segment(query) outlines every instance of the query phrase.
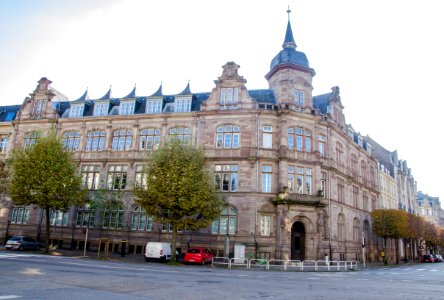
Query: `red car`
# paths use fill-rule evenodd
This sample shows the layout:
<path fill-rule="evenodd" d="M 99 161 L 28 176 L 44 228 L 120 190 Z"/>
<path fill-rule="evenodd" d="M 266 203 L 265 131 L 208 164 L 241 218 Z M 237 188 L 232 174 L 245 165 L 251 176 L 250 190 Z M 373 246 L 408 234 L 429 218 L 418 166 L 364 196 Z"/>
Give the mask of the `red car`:
<path fill-rule="evenodd" d="M 212 261 L 212 259 L 215 255 L 214 254 L 211 250 L 205 248 L 199 247 L 193 247 L 195 248 L 191 248 L 185 253 L 184 260 L 184 264 L 191 263 L 205 265 L 205 263 L 208 263 Z"/>
<path fill-rule="evenodd" d="M 421 259 L 421 262 L 428 262 L 433 263 L 435 260 L 433 256 L 434 255 L 428 254 L 424 255 L 423 255 Z"/>

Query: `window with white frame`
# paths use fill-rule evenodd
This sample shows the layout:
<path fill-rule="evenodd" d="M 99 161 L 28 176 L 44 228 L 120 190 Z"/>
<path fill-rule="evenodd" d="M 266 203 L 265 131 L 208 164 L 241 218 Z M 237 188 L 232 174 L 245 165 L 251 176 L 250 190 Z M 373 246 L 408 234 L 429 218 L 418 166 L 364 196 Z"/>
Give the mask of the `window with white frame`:
<path fill-rule="evenodd" d="M 301 194 L 312 194 L 312 169 L 308 168 L 288 166 L 288 183 L 289 191 L 293 193 L 295 192 Z M 296 170 L 296 175 L 295 173 Z"/>
<path fill-rule="evenodd" d="M 106 229 L 122 229 L 123 215 L 123 206 L 119 204 L 116 208 L 110 209 L 104 209 L 103 214 L 102 227 Z"/>
<path fill-rule="evenodd" d="M 79 105 L 74 105 L 70 107 L 70 111 L 69 116 L 70 118 L 74 118 L 83 117 L 84 109 L 84 104 L 77 104 Z"/>
<path fill-rule="evenodd" d="M 158 148 L 160 144 L 160 129 L 150 128 L 146 129 L 144 129 L 140 131 L 140 137 L 139 150 L 153 150 L 158 149 Z"/>
<path fill-rule="evenodd" d="M 237 192 L 238 186 L 238 165 L 215 165 L 215 184 L 217 189 L 221 191 L 228 192 Z"/>
<path fill-rule="evenodd" d="M 76 222 L 76 226 L 79 227 L 94 227 L 95 223 L 95 209 L 91 209 L 90 207 L 86 205 L 85 207 L 81 208 L 78 209 L 77 213 Z"/>
<path fill-rule="evenodd" d="M 224 126 L 220 126 L 217 128 L 216 143 L 216 147 L 219 148 L 237 148 L 239 147 L 240 135 L 240 126 L 226 125 Z"/>
<path fill-rule="evenodd" d="M 233 88 L 221 88 L 220 93 L 220 105 L 229 108 L 236 108 L 238 103 L 239 97 L 239 89 L 240 88 L 237 87 Z"/>
<path fill-rule="evenodd" d="M 109 103 L 108 101 L 106 102 L 96 102 L 94 105 L 93 117 L 94 116 L 104 116 L 108 115 L 109 107 Z"/>
<path fill-rule="evenodd" d="M 100 151 L 104 150 L 105 146 L 105 138 L 106 136 L 105 131 L 101 130 L 96 130 L 88 132 L 87 137 L 87 141 L 85 149 L 85 151 Z"/>
<path fill-rule="evenodd" d="M 303 108 L 305 106 L 305 102 L 304 91 L 298 90 L 296 89 L 294 93 L 295 106 L 299 108 Z"/>
<path fill-rule="evenodd" d="M 29 219 L 30 213 L 30 209 L 26 207 L 14 207 L 12 211 L 11 223 L 14 224 L 27 224 Z"/>
<path fill-rule="evenodd" d="M 267 215 L 262 215 L 261 218 L 261 236 L 270 236 L 271 230 L 271 216 Z"/>
<path fill-rule="evenodd" d="M 39 134 L 37 131 L 33 131 L 25 134 L 24 144 L 24 148 L 27 149 L 31 148 L 34 144 L 35 145 L 39 136 Z"/>
<path fill-rule="evenodd" d="M 152 231 L 153 229 L 153 220 L 152 216 L 148 215 L 144 209 L 140 206 L 136 206 L 133 210 L 131 220 L 131 229 L 133 230 L 146 231 Z"/>
<path fill-rule="evenodd" d="M 273 129 L 272 131 L 272 126 L 263 126 L 262 131 L 262 144 L 263 148 L 268 148 L 268 149 L 272 148 L 272 135 Z"/>
<path fill-rule="evenodd" d="M 147 175 L 144 171 L 144 166 L 142 165 L 138 165 L 137 167 L 136 165 L 135 182 L 135 186 L 138 187 L 146 188 L 147 186 Z"/>
<path fill-rule="evenodd" d="M 125 165 L 110 165 L 108 168 L 107 183 L 108 189 L 113 190 L 123 190 L 126 188 L 127 176 L 127 168 L 129 168 Z"/>
<path fill-rule="evenodd" d="M 318 135 L 318 151 L 321 157 L 324 157 L 325 155 L 325 136 L 323 135 Z"/>
<path fill-rule="evenodd" d="M 327 184 L 326 185 L 327 180 L 327 176 L 326 172 L 321 172 L 321 192 L 322 197 L 324 197 L 325 199 L 326 195 L 327 189 L 326 190 Z"/>
<path fill-rule="evenodd" d="M 300 152 L 311 152 L 311 145 L 312 141 L 311 136 L 311 132 L 302 128 L 289 128 L 288 131 L 288 139 L 287 141 L 289 150 L 290 149 L 295 149 Z"/>
<path fill-rule="evenodd" d="M 122 115 L 130 115 L 134 114 L 136 101 L 133 100 L 131 101 L 121 101 L 119 107 L 119 114 Z"/>
<path fill-rule="evenodd" d="M 36 100 L 35 99 L 34 104 L 31 115 L 38 116 L 42 114 L 43 114 L 44 111 L 46 106 L 46 100 Z"/>
<path fill-rule="evenodd" d="M 212 224 L 212 234 L 234 234 L 236 233 L 237 223 L 237 214 L 238 214 L 237 210 L 233 207 L 227 207 L 221 212 L 219 216 Z"/>
<path fill-rule="evenodd" d="M 100 169 L 100 165 L 83 165 L 81 168 L 81 175 L 83 186 L 89 190 L 97 190 L 99 187 Z"/>
<path fill-rule="evenodd" d="M 7 136 L 0 136 L 0 153 L 5 153 L 7 150 L 8 143 L 9 141 L 9 137 Z"/>
<path fill-rule="evenodd" d="M 175 101 L 175 112 L 190 112 L 191 110 L 191 105 L 192 99 L 190 98 L 176 98 Z"/>
<path fill-rule="evenodd" d="M 112 150 L 117 151 L 123 151 L 128 150 L 131 148 L 132 142 L 132 130 L 122 129 L 118 130 L 115 130 L 112 135 L 113 135 L 112 140 Z"/>
<path fill-rule="evenodd" d="M 176 127 L 169 130 L 169 134 L 170 138 L 176 138 L 180 141 L 184 143 L 189 143 L 191 140 L 191 130 L 190 128 L 182 127 Z"/>
<path fill-rule="evenodd" d="M 50 224 L 56 226 L 61 226 L 66 227 L 68 224 L 68 220 L 69 212 L 66 212 L 53 210 L 51 211 L 50 220 Z"/>
<path fill-rule="evenodd" d="M 261 182 L 262 192 L 267 193 L 271 193 L 272 185 L 272 166 L 270 165 L 263 165 L 261 169 L 262 171 Z"/>
<path fill-rule="evenodd" d="M 149 114 L 154 114 L 161 113 L 162 111 L 162 99 L 158 99 L 160 100 L 147 100 L 146 103 L 146 113 Z"/>
<path fill-rule="evenodd" d="M 75 151 L 79 148 L 80 136 L 80 132 L 78 131 L 68 131 L 70 132 L 65 132 L 63 135 L 63 140 L 62 140 L 64 148 L 69 151 Z"/>

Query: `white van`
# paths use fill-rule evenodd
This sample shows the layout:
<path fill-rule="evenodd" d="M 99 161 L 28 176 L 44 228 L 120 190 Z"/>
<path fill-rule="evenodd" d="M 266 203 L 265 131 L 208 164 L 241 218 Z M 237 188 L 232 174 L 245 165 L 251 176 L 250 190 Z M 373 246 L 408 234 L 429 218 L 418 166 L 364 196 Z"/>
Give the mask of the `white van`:
<path fill-rule="evenodd" d="M 172 260 L 171 259 L 171 243 L 157 242 L 148 242 L 146 246 L 145 253 L 145 259 L 147 262 L 151 260 L 159 260 L 163 262 Z"/>

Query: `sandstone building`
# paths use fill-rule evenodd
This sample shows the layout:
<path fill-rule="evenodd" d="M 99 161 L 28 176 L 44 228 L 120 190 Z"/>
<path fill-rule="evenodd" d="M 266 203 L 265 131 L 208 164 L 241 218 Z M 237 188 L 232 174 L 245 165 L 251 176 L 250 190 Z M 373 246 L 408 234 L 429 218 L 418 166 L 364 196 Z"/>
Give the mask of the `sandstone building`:
<path fill-rule="evenodd" d="M 233 62 L 226 63 L 211 92 L 192 93 L 189 83 L 182 92 L 174 95 L 163 95 L 162 86 L 150 96 L 138 96 L 135 88 L 125 97 L 113 97 L 110 89 L 101 99 L 89 99 L 87 92 L 74 101 L 59 99 L 48 78 L 40 79 L 35 90 L 21 106 L 9 109 L 14 117 L 5 126 L 11 131 L 0 134 L 8 136 L 8 150 L 32 146 L 39 134 L 44 134 L 55 126 L 67 149 L 73 152 L 85 185 L 92 191 L 102 186 L 124 192 L 123 206 L 117 210 L 98 212 L 85 207 L 74 207 L 68 212 L 52 212 L 51 219 L 53 244 L 82 248 L 88 219 L 92 218 L 89 247 L 97 247 L 98 237 L 106 237 L 112 240 L 113 250 L 118 251 L 121 239 L 127 239 L 130 253 L 141 253 L 147 241 L 162 241 L 170 239 L 169 224 L 157 224 L 139 207 L 134 205 L 131 188 L 141 181 L 143 160 L 147 151 L 157 148 L 171 135 L 204 148 L 208 165 L 214 172 L 215 181 L 228 206 L 208 228 L 198 231 L 183 231 L 179 233 L 178 245 L 183 251 L 188 245 L 208 247 L 218 252 L 219 256 L 253 256 L 282 259 L 323 259 L 326 254 L 335 260 L 360 259 L 362 234 L 366 235 L 368 260 L 377 258 L 378 249 L 371 232 L 370 212 L 379 206 L 378 164 L 371 154 L 371 142 L 357 134 L 346 124 L 338 86 L 325 94 L 314 96 L 312 82 L 315 72 L 304 53 L 297 50 L 289 21 L 282 49 L 271 61 L 269 72 L 265 76 L 270 87 L 260 90 L 248 90 L 245 85 L 246 80 L 239 72 L 240 66 Z M 22 234 L 37 236 L 42 226 L 42 212 L 32 207 L 16 207 L 9 203 L 2 207 L 0 213 L 0 236 Z"/>

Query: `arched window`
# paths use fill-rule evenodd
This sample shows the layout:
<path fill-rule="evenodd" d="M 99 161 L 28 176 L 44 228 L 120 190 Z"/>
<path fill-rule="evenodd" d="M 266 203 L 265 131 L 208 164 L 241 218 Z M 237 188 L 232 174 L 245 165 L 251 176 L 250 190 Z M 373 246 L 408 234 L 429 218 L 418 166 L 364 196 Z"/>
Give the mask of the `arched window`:
<path fill-rule="evenodd" d="M 360 241 L 360 220 L 358 218 L 354 218 L 353 225 L 353 240 L 357 242 Z"/>
<path fill-rule="evenodd" d="M 191 140 L 191 130 L 190 128 L 182 127 L 176 127 L 169 130 L 169 132 L 170 138 L 175 137 L 180 141 L 184 143 L 189 143 Z"/>
<path fill-rule="evenodd" d="M 108 229 L 122 229 L 123 215 L 123 207 L 124 206 L 120 205 L 114 209 L 105 209 L 103 212 L 103 228 Z"/>
<path fill-rule="evenodd" d="M 149 150 L 158 149 L 158 148 L 160 144 L 160 129 L 148 128 L 150 129 L 145 129 L 141 130 L 140 135 L 139 151 L 140 150 Z"/>
<path fill-rule="evenodd" d="M 37 131 L 33 131 L 25 134 L 24 147 L 26 149 L 28 149 L 32 147 L 37 141 L 38 136 L 39 138 L 39 134 Z"/>
<path fill-rule="evenodd" d="M 212 224 L 212 233 L 215 234 L 234 234 L 236 233 L 237 221 L 237 211 L 238 210 L 233 207 L 226 207 L 221 213 L 218 219 L 214 220 Z"/>
<path fill-rule="evenodd" d="M 104 150 L 105 142 L 105 135 L 106 137 L 105 131 L 101 130 L 96 130 L 88 132 L 87 137 L 87 141 L 85 149 L 85 151 L 100 151 Z"/>
<path fill-rule="evenodd" d="M 112 149 L 112 150 L 117 151 L 121 151 L 128 150 L 131 148 L 132 140 L 132 130 L 121 129 L 120 130 L 116 130 L 113 132 Z"/>
<path fill-rule="evenodd" d="M 151 231 L 152 231 L 153 227 L 153 219 L 151 216 L 147 215 L 146 211 L 140 206 L 136 206 L 133 211 L 132 215 L 131 228 L 132 230 Z"/>
<path fill-rule="evenodd" d="M 71 151 L 75 151 L 78 149 L 80 140 L 80 132 L 78 131 L 68 131 L 70 132 L 65 132 L 63 136 L 63 146 L 66 150 Z"/>
<path fill-rule="evenodd" d="M 337 228 L 338 240 L 341 241 L 345 240 L 345 219 L 343 214 L 339 214 L 338 217 Z"/>
<path fill-rule="evenodd" d="M 297 128 L 289 128 L 288 131 L 288 141 L 287 139 L 289 149 L 296 149 L 296 151 L 301 152 L 307 152 L 307 153 L 311 152 L 311 148 L 312 143 L 311 132 L 305 129 L 296 127 Z"/>
<path fill-rule="evenodd" d="M 217 128 L 216 143 L 216 147 L 219 148 L 238 148 L 239 146 L 240 134 L 240 126 L 226 125 L 224 126 L 220 126 Z"/>

